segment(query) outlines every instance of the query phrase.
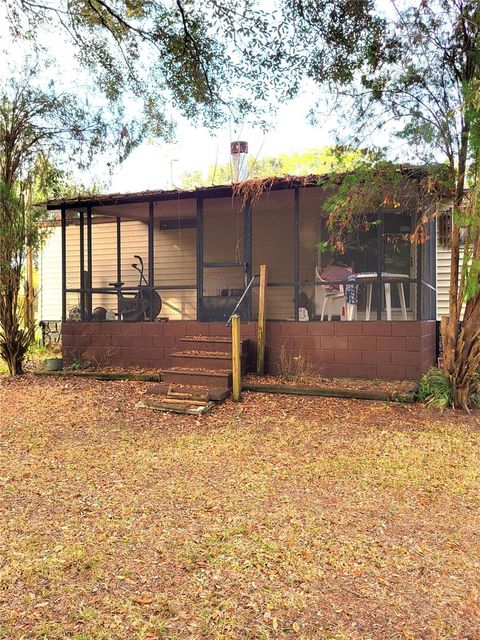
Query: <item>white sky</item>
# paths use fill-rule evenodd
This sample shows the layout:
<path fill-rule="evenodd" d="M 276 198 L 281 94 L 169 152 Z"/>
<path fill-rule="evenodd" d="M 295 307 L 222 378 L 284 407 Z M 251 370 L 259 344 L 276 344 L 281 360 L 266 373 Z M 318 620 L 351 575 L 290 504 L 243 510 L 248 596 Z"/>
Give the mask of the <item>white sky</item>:
<path fill-rule="evenodd" d="M 199 170 L 205 173 L 210 164 L 225 164 L 229 158 L 229 148 L 231 140 L 242 139 L 248 141 L 250 155 L 254 157 L 273 156 L 283 152 L 290 153 L 325 146 L 333 143 L 332 129 L 339 125 L 333 118 L 327 119 L 318 118 L 321 124 L 313 126 L 308 121 L 307 114 L 315 99 L 315 91 L 311 88 L 295 100 L 281 107 L 273 118 L 270 130 L 266 132 L 257 127 L 245 126 L 239 128 L 227 126 L 211 133 L 206 127 L 194 126 L 182 118 L 177 118 L 178 125 L 175 144 L 156 142 L 145 142 L 131 154 L 123 164 L 115 167 L 111 177 L 98 166 L 81 179 L 87 185 L 99 180 L 106 184 L 106 191 L 123 192 L 179 186 L 182 173 Z M 3 51 L 8 51 L 8 62 L 0 65 L 0 80 L 13 73 L 12 62 L 21 60 L 23 48 L 18 41 L 11 42 L 4 14 L 4 9 L 0 3 L 0 54 L 4 61 Z M 73 69 L 75 65 L 72 49 L 68 50 L 57 32 L 48 34 L 48 46 L 62 63 L 62 68 L 58 70 L 58 77 L 63 77 L 63 82 L 80 83 Z M 382 144 L 383 140 L 376 140 L 377 144 Z"/>
<path fill-rule="evenodd" d="M 179 178 L 183 173 L 198 170 L 205 172 L 210 164 L 225 164 L 229 159 L 231 141 L 238 139 L 247 140 L 249 145 L 249 155 L 253 157 L 274 156 L 284 152 L 302 151 L 309 148 L 326 146 L 333 143 L 333 138 L 329 132 L 334 122 L 319 126 L 311 126 L 307 120 L 307 113 L 311 103 L 311 97 L 303 96 L 280 108 L 278 113 L 272 120 L 272 128 L 266 132 L 253 126 L 227 127 L 211 133 L 206 127 L 194 127 L 183 118 L 179 122 L 175 144 L 160 143 L 156 144 L 146 142 L 136 149 L 124 163 L 116 168 L 112 176 L 110 187 L 113 191 L 127 191 L 163 187 L 179 186 Z"/>

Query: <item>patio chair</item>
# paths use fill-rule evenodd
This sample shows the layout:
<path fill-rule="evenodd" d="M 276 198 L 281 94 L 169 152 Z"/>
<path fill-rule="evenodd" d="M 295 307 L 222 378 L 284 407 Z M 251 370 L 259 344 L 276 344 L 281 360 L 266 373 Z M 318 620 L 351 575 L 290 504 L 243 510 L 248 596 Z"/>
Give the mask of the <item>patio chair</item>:
<path fill-rule="evenodd" d="M 342 312 L 345 302 L 345 292 L 343 284 L 330 284 L 332 281 L 345 280 L 354 273 L 350 267 L 342 265 L 330 265 L 321 269 L 318 265 L 315 269 L 317 283 L 323 283 L 316 286 L 316 310 L 318 316 L 320 305 L 321 304 L 320 318 L 322 322 L 326 313 L 330 322 L 333 312 L 334 303 L 339 303 L 339 315 L 342 316 Z M 321 299 L 317 292 L 323 292 L 323 298 L 320 304 Z"/>

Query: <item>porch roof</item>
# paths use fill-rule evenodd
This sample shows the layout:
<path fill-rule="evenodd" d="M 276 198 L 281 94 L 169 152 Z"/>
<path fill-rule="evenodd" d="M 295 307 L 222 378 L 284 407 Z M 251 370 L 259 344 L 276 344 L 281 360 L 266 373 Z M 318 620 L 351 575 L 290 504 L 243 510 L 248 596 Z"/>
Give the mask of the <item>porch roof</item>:
<path fill-rule="evenodd" d="M 298 176 L 288 175 L 280 177 L 270 177 L 258 179 L 247 180 L 243 183 L 220 185 L 204 186 L 189 190 L 180 189 L 162 190 L 150 190 L 127 193 L 91 194 L 80 196 L 52 199 L 39 204 L 46 206 L 48 210 L 57 210 L 63 206 L 68 209 L 114 205 L 123 205 L 136 203 L 155 202 L 201 197 L 212 198 L 242 195 L 242 185 L 257 183 L 265 191 L 271 191 L 304 187 L 321 187 L 334 180 L 341 182 L 343 178 L 351 172 L 345 172 L 336 174 L 313 174 L 305 176 Z M 424 177 L 431 170 L 431 166 L 398 165 L 398 171 L 403 174 L 409 179 L 418 179 Z"/>
<path fill-rule="evenodd" d="M 68 209 L 79 207 L 115 205 L 163 201 L 168 200 L 187 199 L 202 196 L 213 198 L 218 197 L 226 197 L 234 195 L 236 185 L 232 183 L 227 185 L 217 185 L 197 187 L 193 189 L 151 190 L 127 193 L 93 194 L 63 198 L 52 199 L 42 203 L 50 210 L 59 209 L 63 204 Z M 262 179 L 265 183 L 265 190 L 273 190 L 290 189 L 300 187 L 316 187 L 321 186 L 331 177 L 327 174 L 322 175 L 274 177 Z"/>

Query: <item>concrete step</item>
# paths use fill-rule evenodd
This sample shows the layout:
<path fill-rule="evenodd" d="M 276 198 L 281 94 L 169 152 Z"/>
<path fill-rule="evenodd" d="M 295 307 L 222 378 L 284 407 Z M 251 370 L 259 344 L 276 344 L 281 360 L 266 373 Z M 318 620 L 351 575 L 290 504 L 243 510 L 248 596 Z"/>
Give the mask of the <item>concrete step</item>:
<path fill-rule="evenodd" d="M 173 367 L 164 371 L 162 376 L 164 384 L 197 385 L 206 387 L 209 389 L 230 389 L 232 385 L 232 372 L 227 369 L 188 368 L 184 367 Z"/>
<path fill-rule="evenodd" d="M 194 351 L 218 352 L 231 354 L 232 346 L 231 338 L 223 336 L 202 336 L 188 336 L 180 338 L 181 345 L 185 350 Z M 249 339 L 243 339 L 241 343 L 243 353 L 247 353 L 249 349 Z"/>

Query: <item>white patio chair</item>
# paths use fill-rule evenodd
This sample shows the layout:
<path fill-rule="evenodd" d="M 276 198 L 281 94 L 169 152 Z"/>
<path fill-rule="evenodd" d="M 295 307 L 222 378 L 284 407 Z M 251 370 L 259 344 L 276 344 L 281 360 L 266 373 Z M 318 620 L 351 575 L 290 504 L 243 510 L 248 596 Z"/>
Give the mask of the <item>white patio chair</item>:
<path fill-rule="evenodd" d="M 339 315 L 342 316 L 342 309 L 345 303 L 345 293 L 343 284 L 330 284 L 331 281 L 344 280 L 353 273 L 352 268 L 341 265 L 330 265 L 321 269 L 318 265 L 315 269 L 316 277 L 316 281 L 323 284 L 316 284 L 316 292 L 322 289 L 323 297 L 320 316 L 322 322 L 326 313 L 330 322 L 333 312 L 334 303 L 339 303 Z M 319 298 L 316 294 L 316 310 L 318 316 L 319 306 Z"/>

